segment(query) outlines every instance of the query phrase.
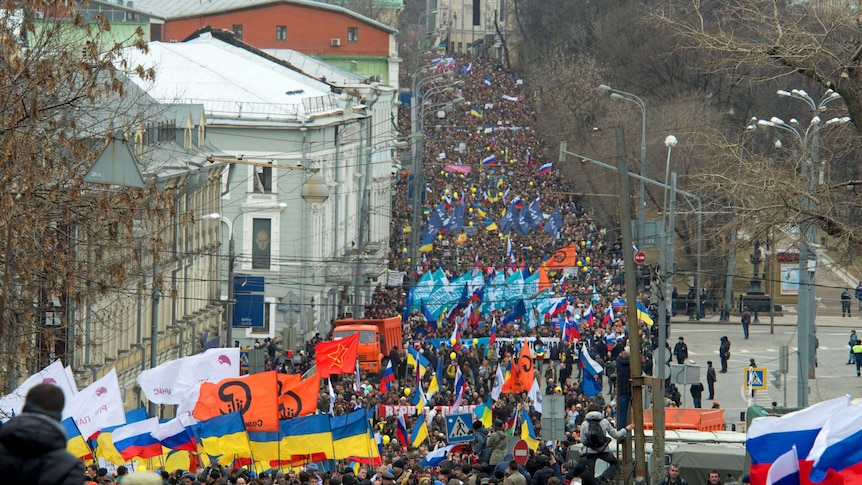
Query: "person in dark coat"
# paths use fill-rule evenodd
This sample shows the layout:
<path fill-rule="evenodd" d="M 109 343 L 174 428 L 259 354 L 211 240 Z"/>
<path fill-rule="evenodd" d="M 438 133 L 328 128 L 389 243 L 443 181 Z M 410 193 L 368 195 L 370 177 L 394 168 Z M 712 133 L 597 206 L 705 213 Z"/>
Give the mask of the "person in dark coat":
<path fill-rule="evenodd" d="M 712 361 L 707 361 L 707 381 L 708 391 L 709 395 L 707 399 L 713 401 L 715 393 L 715 383 L 717 380 L 716 372 L 714 367 Z"/>
<path fill-rule="evenodd" d="M 616 363 L 616 368 L 617 376 L 616 380 L 617 400 L 618 414 L 617 425 L 618 429 L 626 428 L 629 403 L 631 398 L 631 375 L 629 350 L 627 347 L 621 354 Z"/>
<path fill-rule="evenodd" d="M 65 400 L 61 388 L 51 384 L 39 384 L 30 389 L 26 397 L 22 413 L 14 417 L 0 428 L 0 469 L 8 483 L 26 483 L 36 485 L 80 485 L 83 481 L 85 469 L 84 463 L 66 451 L 66 437 L 64 428 L 60 423 Z"/>
<path fill-rule="evenodd" d="M 530 484 L 533 485 L 547 485 L 550 478 L 557 475 L 551 464 L 551 457 L 542 454 L 536 456 L 536 462 L 538 466 L 538 470 L 533 475 Z"/>
<path fill-rule="evenodd" d="M 704 390 L 703 384 L 698 382 L 690 386 L 690 392 L 692 396 L 693 402 L 693 408 L 701 408 L 701 404 L 702 394 Z"/>
<path fill-rule="evenodd" d="M 676 356 L 678 364 L 684 364 L 686 359 L 688 358 L 688 348 L 682 336 L 680 336 L 677 343 L 674 347 L 673 351 L 673 355 Z"/>
<path fill-rule="evenodd" d="M 727 373 L 727 367 L 730 356 L 730 352 L 731 344 L 727 336 L 722 336 L 720 343 L 719 354 L 721 361 L 721 369 L 719 372 L 723 373 Z"/>

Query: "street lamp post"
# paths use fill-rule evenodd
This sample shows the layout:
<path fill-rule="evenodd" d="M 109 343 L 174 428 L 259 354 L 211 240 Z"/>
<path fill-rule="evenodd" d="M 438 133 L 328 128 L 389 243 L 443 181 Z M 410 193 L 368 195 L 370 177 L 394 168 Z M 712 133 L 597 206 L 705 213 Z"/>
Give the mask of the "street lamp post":
<path fill-rule="evenodd" d="M 422 77 L 420 76 L 434 65 L 426 65 L 416 70 L 411 76 L 411 93 L 412 97 L 410 109 L 411 121 L 411 133 L 408 138 L 412 141 L 411 146 L 411 168 L 412 182 L 410 186 L 411 202 L 411 228 L 408 253 L 410 262 L 408 268 L 409 276 L 411 283 L 415 283 L 415 273 L 412 269 L 418 260 L 418 251 L 421 241 L 420 241 L 422 206 L 422 198 L 424 194 L 424 137 L 425 99 L 438 94 L 452 91 L 454 85 L 459 84 L 463 81 L 456 81 L 429 91 L 420 97 L 419 92 L 423 85 L 446 78 L 444 76 Z M 451 103 L 463 102 L 463 98 L 457 98 Z"/>
<path fill-rule="evenodd" d="M 645 178 L 645 170 L 647 153 L 646 150 L 646 132 L 647 122 L 645 102 L 639 97 L 631 93 L 615 89 L 605 84 L 600 84 L 599 89 L 609 92 L 611 97 L 615 99 L 626 101 L 636 104 L 641 109 L 642 119 L 640 165 L 640 175 Z M 643 247 L 643 227 L 645 220 L 645 180 L 641 178 L 639 188 L 638 223 L 638 229 L 636 235 L 637 243 L 639 247 Z"/>
<path fill-rule="evenodd" d="M 668 135 L 664 142 L 667 148 L 667 158 L 664 185 L 664 197 L 662 213 L 662 223 L 661 230 L 663 234 L 668 234 L 667 241 L 661 241 L 660 248 L 660 260 L 659 264 L 660 270 L 661 293 L 662 300 L 659 305 L 658 312 L 659 327 L 658 332 L 659 339 L 656 355 L 659 363 L 656 369 L 656 377 L 663 381 L 665 377 L 665 367 L 667 358 L 665 344 L 667 340 L 667 323 L 671 310 L 672 299 L 673 251 L 673 224 L 668 231 L 668 180 L 670 172 L 670 162 L 673 147 L 677 145 L 678 141 L 674 135 Z"/>
<path fill-rule="evenodd" d="M 814 373 L 813 355 L 816 330 L 815 315 L 815 298 L 816 294 L 815 279 L 816 251 L 812 248 L 816 240 L 815 226 L 800 215 L 799 246 L 799 281 L 797 310 L 798 370 L 797 404 L 800 408 L 808 406 L 809 378 Z M 839 94 L 829 88 L 819 101 L 815 101 L 806 91 L 798 89 L 789 90 L 777 90 L 779 97 L 789 97 L 804 102 L 813 114 L 807 127 L 803 128 L 795 118 L 787 122 L 777 117 L 772 117 L 768 120 L 752 118 L 750 128 L 756 126 L 774 128 L 791 134 L 800 146 L 802 157 L 806 158 L 802 166 L 804 190 L 815 190 L 817 186 L 825 183 L 826 175 L 825 161 L 821 161 L 819 155 L 819 132 L 823 127 L 838 124 L 844 124 L 850 121 L 850 117 L 835 117 L 823 123 L 820 116 L 830 103 L 842 99 Z M 811 205 L 810 197 L 803 196 L 801 202 L 802 211 L 806 211 Z"/>

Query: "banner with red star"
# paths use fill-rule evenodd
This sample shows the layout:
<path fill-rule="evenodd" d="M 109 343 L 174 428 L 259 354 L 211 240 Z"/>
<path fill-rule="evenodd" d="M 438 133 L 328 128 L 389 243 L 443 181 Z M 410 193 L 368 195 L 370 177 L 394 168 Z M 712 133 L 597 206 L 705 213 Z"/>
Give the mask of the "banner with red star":
<path fill-rule="evenodd" d="M 346 338 L 330 342 L 324 342 L 320 343 L 315 346 L 315 359 L 320 378 L 328 378 L 332 374 L 353 374 L 355 370 L 359 340 L 359 332 Z"/>

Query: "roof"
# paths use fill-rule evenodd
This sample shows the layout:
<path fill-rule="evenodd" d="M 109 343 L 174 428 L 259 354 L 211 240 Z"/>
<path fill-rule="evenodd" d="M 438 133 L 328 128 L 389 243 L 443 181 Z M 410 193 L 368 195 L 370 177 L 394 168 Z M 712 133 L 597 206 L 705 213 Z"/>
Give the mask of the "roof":
<path fill-rule="evenodd" d="M 261 49 L 265 52 L 290 64 L 308 75 L 331 84 L 338 86 L 363 83 L 367 77 L 350 72 L 291 49 Z"/>
<path fill-rule="evenodd" d="M 147 54 L 131 47 L 125 50 L 124 55 L 128 66 L 140 65 L 147 69 L 152 67 L 155 71 L 155 81 L 144 80 L 132 74 L 133 81 L 153 98 L 161 103 L 179 103 L 202 104 L 210 121 L 229 119 L 235 120 L 286 121 L 306 120 L 315 115 L 333 115 L 341 112 L 343 103 L 334 95 L 330 86 L 301 73 L 282 62 L 254 50 L 231 44 L 216 38 L 209 32 L 202 32 L 197 37 L 181 43 L 150 42 Z"/>
<path fill-rule="evenodd" d="M 170 20 L 225 13 L 235 11 L 246 10 L 280 4 L 288 4 L 330 11 L 348 16 L 390 33 L 396 33 L 398 29 L 340 6 L 311 0 L 134 0 L 134 10 L 159 18 Z"/>

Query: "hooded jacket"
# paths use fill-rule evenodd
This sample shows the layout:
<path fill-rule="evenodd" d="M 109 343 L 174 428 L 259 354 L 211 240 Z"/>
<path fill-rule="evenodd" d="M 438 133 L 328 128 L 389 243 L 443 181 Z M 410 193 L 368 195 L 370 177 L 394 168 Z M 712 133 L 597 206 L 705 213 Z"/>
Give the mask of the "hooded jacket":
<path fill-rule="evenodd" d="M 66 441 L 65 430 L 57 420 L 43 414 L 24 412 L 10 420 L 0 428 L 0 468 L 9 483 L 25 483 L 37 485 L 81 485 L 85 470 L 84 463 L 66 451 Z"/>
<path fill-rule="evenodd" d="M 581 443 L 583 443 L 589 430 L 590 421 L 598 421 L 603 433 L 612 437 L 617 440 L 624 438 L 627 434 L 627 429 L 623 428 L 616 431 L 609 421 L 605 419 L 601 411 L 591 411 L 587 413 L 584 421 L 581 425 L 580 432 Z M 581 451 L 581 455 L 592 455 L 607 452 L 609 449 L 609 442 L 600 450 L 594 450 L 584 446 Z"/>

